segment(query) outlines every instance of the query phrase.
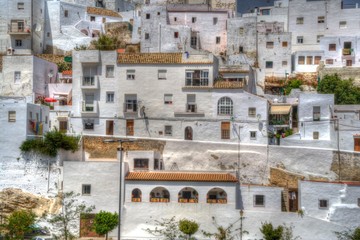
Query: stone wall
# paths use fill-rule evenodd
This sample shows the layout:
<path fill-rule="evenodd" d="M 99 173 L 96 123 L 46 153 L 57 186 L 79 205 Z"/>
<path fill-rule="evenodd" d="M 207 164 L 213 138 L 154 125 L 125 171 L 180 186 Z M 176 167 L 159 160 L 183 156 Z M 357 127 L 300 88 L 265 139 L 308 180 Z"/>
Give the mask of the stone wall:
<path fill-rule="evenodd" d="M 298 180 L 302 180 L 306 178 L 305 177 L 299 174 L 295 174 L 284 170 L 279 168 L 274 168 L 270 167 L 270 184 L 282 187 L 290 188 L 295 189 L 293 188 L 298 188 Z"/>
<path fill-rule="evenodd" d="M 333 153 L 333 160 L 331 166 L 331 170 L 336 173 L 338 174 L 338 176 L 337 180 L 345 180 L 360 181 L 360 153 L 342 152 L 340 154 L 340 162 L 339 160 L 339 156 L 336 150 Z"/>

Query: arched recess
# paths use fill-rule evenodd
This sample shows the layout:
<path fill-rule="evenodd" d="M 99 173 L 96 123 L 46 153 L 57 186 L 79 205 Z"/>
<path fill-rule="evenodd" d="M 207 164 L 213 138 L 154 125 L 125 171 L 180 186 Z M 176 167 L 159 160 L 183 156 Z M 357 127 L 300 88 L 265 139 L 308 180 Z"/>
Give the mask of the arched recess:
<path fill-rule="evenodd" d="M 142 200 L 142 193 L 140 189 L 136 188 L 134 190 L 133 188 L 132 195 L 132 202 L 141 202 Z"/>
<path fill-rule="evenodd" d="M 227 194 L 223 189 L 219 188 L 212 188 L 207 194 L 207 203 L 213 203 L 226 204 L 227 202 Z"/>
<path fill-rule="evenodd" d="M 166 188 L 162 187 L 155 187 L 150 193 L 150 202 L 170 202 L 170 194 L 168 190 Z"/>
<path fill-rule="evenodd" d="M 184 187 L 178 194 L 178 202 L 183 203 L 198 203 L 198 193 L 194 188 L 188 187 Z"/>

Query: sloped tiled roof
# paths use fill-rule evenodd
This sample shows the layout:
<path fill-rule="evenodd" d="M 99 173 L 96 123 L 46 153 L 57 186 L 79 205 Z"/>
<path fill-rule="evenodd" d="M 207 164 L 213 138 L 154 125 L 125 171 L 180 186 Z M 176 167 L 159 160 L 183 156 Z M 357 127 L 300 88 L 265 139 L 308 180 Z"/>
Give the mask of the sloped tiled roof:
<path fill-rule="evenodd" d="M 227 81 L 216 81 L 214 85 L 214 88 L 219 89 L 239 89 L 243 88 L 244 85 L 243 82 Z"/>
<path fill-rule="evenodd" d="M 93 7 L 87 7 L 87 12 L 88 14 L 92 14 L 104 16 L 119 17 L 121 17 L 122 16 L 118 13 L 114 11 L 108 9 Z"/>
<path fill-rule="evenodd" d="M 64 75 L 72 75 L 72 70 L 65 70 L 61 73 Z"/>
<path fill-rule="evenodd" d="M 237 178 L 229 173 L 205 173 L 185 172 L 129 172 L 125 180 L 138 181 L 176 181 L 197 182 L 237 182 Z"/>
<path fill-rule="evenodd" d="M 178 64 L 182 63 L 182 54 L 180 53 L 139 53 L 135 54 L 131 53 L 126 53 L 122 54 L 118 54 L 118 63 L 127 64 Z"/>

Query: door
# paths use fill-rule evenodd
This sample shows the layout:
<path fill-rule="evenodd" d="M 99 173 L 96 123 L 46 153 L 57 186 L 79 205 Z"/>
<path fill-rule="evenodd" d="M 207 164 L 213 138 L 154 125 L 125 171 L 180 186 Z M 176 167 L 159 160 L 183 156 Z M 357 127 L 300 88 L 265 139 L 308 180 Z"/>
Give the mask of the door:
<path fill-rule="evenodd" d="M 354 138 L 354 151 L 360 152 L 360 138 Z"/>
<path fill-rule="evenodd" d="M 298 210 L 298 192 L 296 191 L 289 191 L 289 197 L 288 195 L 289 201 L 289 211 L 292 212 L 297 212 Z"/>
<path fill-rule="evenodd" d="M 134 136 L 134 120 L 130 119 L 128 120 L 126 120 L 126 135 L 129 136 Z"/>
<path fill-rule="evenodd" d="M 185 140 L 193 140 L 193 136 L 192 129 L 191 127 L 186 127 L 185 130 Z"/>
<path fill-rule="evenodd" d="M 113 131 L 114 121 L 110 120 L 109 120 L 107 121 L 106 122 L 106 135 L 113 135 Z"/>
<path fill-rule="evenodd" d="M 67 132 L 67 123 L 69 122 L 65 121 L 59 121 L 59 131 L 62 132 Z"/>

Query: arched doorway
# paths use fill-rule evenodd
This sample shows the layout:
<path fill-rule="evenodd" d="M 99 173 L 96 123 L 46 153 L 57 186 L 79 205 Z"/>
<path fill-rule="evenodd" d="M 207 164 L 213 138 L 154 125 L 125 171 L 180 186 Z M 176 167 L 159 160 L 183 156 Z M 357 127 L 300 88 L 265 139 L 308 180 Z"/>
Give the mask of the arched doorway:
<path fill-rule="evenodd" d="M 188 127 L 185 128 L 185 140 L 193 140 L 193 132 L 192 128 L 188 126 Z"/>

